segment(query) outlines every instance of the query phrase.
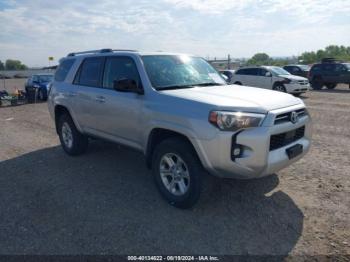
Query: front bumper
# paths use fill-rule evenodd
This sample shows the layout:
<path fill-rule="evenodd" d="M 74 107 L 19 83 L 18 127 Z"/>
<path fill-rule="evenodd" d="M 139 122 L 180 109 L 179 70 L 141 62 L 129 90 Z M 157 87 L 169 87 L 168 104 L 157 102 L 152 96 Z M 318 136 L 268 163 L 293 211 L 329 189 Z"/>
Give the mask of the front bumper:
<path fill-rule="evenodd" d="M 284 84 L 285 87 L 287 92 L 290 93 L 301 93 L 306 92 L 310 89 L 310 85 L 309 83 L 307 84 L 289 83 L 291 84 Z"/>
<path fill-rule="evenodd" d="M 249 179 L 261 177 L 272 174 L 288 166 L 303 157 L 309 150 L 311 143 L 311 119 L 309 115 L 302 116 L 297 123 L 294 124 L 289 121 L 278 124 L 274 124 L 275 116 L 282 113 L 297 110 L 304 107 L 299 105 L 269 112 L 261 127 L 244 130 L 235 134 L 228 132 L 219 132 L 215 138 L 210 140 L 197 140 L 196 143 L 202 163 L 209 173 L 221 177 Z M 270 136 L 297 129 L 304 126 L 305 127 L 304 136 L 297 140 L 279 148 L 271 151 L 270 148 Z M 303 147 L 303 152 L 293 159 L 289 159 L 285 149 L 300 143 Z M 237 158 L 232 159 L 232 139 L 235 137 L 236 143 L 243 146 L 242 155 Z"/>

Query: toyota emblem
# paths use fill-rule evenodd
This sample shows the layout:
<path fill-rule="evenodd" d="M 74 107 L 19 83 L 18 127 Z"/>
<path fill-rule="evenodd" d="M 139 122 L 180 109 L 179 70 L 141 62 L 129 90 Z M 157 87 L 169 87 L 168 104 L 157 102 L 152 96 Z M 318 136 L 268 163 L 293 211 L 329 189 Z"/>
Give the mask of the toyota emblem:
<path fill-rule="evenodd" d="M 297 112 L 293 111 L 290 116 L 290 120 L 293 124 L 297 123 L 299 119 L 298 114 Z"/>

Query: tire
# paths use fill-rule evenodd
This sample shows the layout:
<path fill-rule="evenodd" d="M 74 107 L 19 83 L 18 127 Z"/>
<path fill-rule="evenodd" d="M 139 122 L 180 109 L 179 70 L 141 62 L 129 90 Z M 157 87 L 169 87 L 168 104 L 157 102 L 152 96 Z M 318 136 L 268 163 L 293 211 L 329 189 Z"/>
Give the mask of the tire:
<path fill-rule="evenodd" d="M 83 154 L 87 150 L 88 144 L 88 138 L 79 132 L 76 127 L 71 117 L 67 114 L 64 114 L 60 116 L 58 123 L 58 131 L 59 137 L 61 144 L 62 147 L 67 154 L 70 155 L 74 156 Z"/>
<path fill-rule="evenodd" d="M 240 82 L 236 82 L 233 84 L 238 85 L 242 85 L 242 83 Z"/>
<path fill-rule="evenodd" d="M 46 101 L 47 100 L 47 96 L 42 89 L 39 89 L 38 94 L 38 99 L 41 101 Z"/>
<path fill-rule="evenodd" d="M 325 84 L 328 90 L 329 89 L 334 89 L 337 85 L 338 84 L 332 83 L 327 83 Z"/>
<path fill-rule="evenodd" d="M 273 87 L 273 90 L 286 93 L 287 92 L 286 89 L 282 83 L 275 83 Z"/>
<path fill-rule="evenodd" d="M 198 201 L 201 190 L 202 178 L 204 174 L 204 170 L 196 153 L 190 144 L 182 138 L 170 138 L 161 142 L 155 149 L 152 160 L 152 172 L 158 189 L 165 200 L 170 204 L 178 208 L 186 209 L 191 207 Z M 162 173 L 161 170 L 165 170 Z"/>
<path fill-rule="evenodd" d="M 322 89 L 324 84 L 323 81 L 322 77 L 314 77 L 312 81 L 311 82 L 311 87 L 315 90 L 320 90 Z"/>

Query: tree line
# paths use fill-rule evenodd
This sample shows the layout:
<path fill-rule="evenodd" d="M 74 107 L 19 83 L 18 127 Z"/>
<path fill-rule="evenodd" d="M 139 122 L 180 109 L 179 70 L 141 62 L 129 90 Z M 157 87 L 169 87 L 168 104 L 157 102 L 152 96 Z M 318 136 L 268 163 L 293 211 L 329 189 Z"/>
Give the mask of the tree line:
<path fill-rule="evenodd" d="M 347 47 L 342 45 L 330 45 L 325 48 L 316 51 L 306 52 L 302 53 L 300 56 L 296 56 L 284 58 L 271 58 L 268 54 L 264 53 L 258 53 L 246 61 L 246 65 L 268 65 L 283 66 L 289 64 L 295 63 L 306 64 L 310 64 L 315 63 L 320 61 L 324 58 L 333 58 L 344 61 L 350 61 L 350 46 Z M 4 64 L 1 60 L 0 63 L 0 70 L 24 70 L 29 68 L 19 60 L 7 59 Z"/>
<path fill-rule="evenodd" d="M 0 70 L 26 70 L 28 67 L 20 61 L 19 60 L 7 59 L 4 64 L 0 59 Z"/>
<path fill-rule="evenodd" d="M 350 61 L 350 46 L 346 47 L 345 46 L 329 45 L 325 49 L 321 49 L 316 51 L 306 52 L 303 53 L 299 56 L 290 57 L 286 58 L 271 58 L 268 54 L 264 53 L 258 53 L 256 54 L 246 62 L 249 65 L 269 65 L 282 66 L 293 63 L 308 64 L 312 64 L 320 61 L 325 58 L 334 58 L 338 60 L 345 61 Z"/>

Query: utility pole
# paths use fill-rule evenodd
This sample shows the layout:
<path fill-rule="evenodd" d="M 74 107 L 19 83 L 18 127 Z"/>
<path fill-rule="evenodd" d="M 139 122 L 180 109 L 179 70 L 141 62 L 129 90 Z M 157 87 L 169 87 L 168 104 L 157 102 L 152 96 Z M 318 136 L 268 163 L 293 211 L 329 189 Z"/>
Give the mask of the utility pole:
<path fill-rule="evenodd" d="M 231 67 L 231 61 L 230 54 L 228 54 L 227 66 L 227 70 L 228 68 L 230 71 Z"/>

